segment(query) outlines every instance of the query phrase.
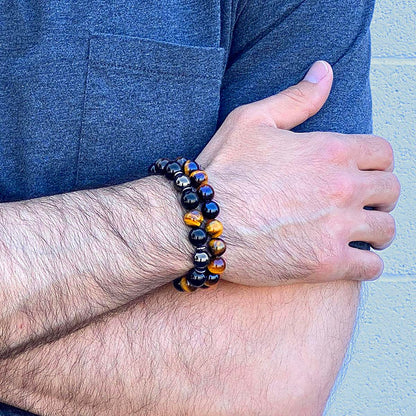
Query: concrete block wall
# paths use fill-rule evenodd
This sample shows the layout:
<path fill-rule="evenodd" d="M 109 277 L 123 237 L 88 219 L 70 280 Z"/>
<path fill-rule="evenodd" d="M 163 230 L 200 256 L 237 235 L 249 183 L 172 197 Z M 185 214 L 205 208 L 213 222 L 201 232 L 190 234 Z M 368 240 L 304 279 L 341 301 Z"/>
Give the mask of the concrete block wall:
<path fill-rule="evenodd" d="M 377 0 L 372 27 L 372 69 L 371 76 L 374 110 L 374 133 L 390 139 L 395 151 L 396 171 L 402 185 L 402 195 L 394 214 L 397 224 L 397 238 L 393 246 L 384 252 L 385 272 L 379 281 L 365 284 L 357 328 L 344 368 L 325 412 L 326 416 L 416 416 L 416 0 Z"/>

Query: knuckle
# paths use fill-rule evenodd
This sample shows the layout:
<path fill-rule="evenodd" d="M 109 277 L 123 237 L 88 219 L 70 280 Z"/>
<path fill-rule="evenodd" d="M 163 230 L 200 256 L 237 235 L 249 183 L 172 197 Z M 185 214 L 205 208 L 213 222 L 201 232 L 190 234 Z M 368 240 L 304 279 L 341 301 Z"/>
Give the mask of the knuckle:
<path fill-rule="evenodd" d="M 249 104 L 244 105 L 240 106 L 231 111 L 227 118 L 229 122 L 235 125 L 245 125 L 252 124 L 256 122 L 260 121 L 262 115 L 253 105 Z"/>
<path fill-rule="evenodd" d="M 383 271 L 384 267 L 384 263 L 380 256 L 374 253 L 370 253 L 373 254 L 373 261 L 369 262 L 366 266 L 363 266 L 363 277 L 367 280 L 374 280 L 380 277 Z"/>
<path fill-rule="evenodd" d="M 333 137 L 327 139 L 323 149 L 323 154 L 325 159 L 330 162 L 339 164 L 345 162 L 348 158 L 349 152 L 349 148 L 347 143 L 343 140 Z"/>
<path fill-rule="evenodd" d="M 395 201 L 397 201 L 400 195 L 401 191 L 401 185 L 399 180 L 397 176 L 393 174 L 392 175 L 392 189 Z"/>
<path fill-rule="evenodd" d="M 311 98 L 303 89 L 298 86 L 292 86 L 285 90 L 280 93 L 282 95 L 288 98 L 291 102 L 296 104 L 297 111 L 300 111 L 308 118 L 314 114 L 315 104 Z"/>
<path fill-rule="evenodd" d="M 394 151 L 392 146 L 390 142 L 386 139 L 382 137 L 378 136 L 372 136 L 374 140 L 374 147 L 373 151 L 376 151 L 381 152 L 387 164 L 392 165 L 393 165 L 394 161 Z"/>
<path fill-rule="evenodd" d="M 395 237 L 396 233 L 396 225 L 394 217 L 388 214 L 385 221 L 384 226 L 384 230 L 386 237 L 388 241 L 386 242 L 388 242 L 392 241 Z"/>
<path fill-rule="evenodd" d="M 332 201 L 337 202 L 342 204 L 347 203 L 353 198 L 355 191 L 355 184 L 352 175 L 340 174 L 335 176 L 329 184 L 328 189 L 329 196 Z"/>

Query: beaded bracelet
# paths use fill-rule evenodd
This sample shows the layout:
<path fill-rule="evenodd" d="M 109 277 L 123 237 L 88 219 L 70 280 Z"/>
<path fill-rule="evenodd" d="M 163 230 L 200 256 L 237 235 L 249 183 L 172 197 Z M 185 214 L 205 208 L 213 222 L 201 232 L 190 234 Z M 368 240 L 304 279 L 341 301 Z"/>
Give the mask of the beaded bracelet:
<path fill-rule="evenodd" d="M 183 292 L 192 292 L 199 288 L 205 289 L 215 285 L 226 268 L 225 260 L 221 257 L 226 249 L 225 241 L 219 237 L 223 231 L 223 224 L 216 218 L 221 210 L 218 205 L 213 199 L 215 190 L 208 183 L 207 173 L 194 161 L 180 156 L 173 161 L 165 158 L 158 158 L 149 168 L 148 173 L 162 175 L 173 181 L 174 188 L 181 193 L 181 206 L 187 210 L 183 218 L 186 225 L 192 228 L 189 233 L 189 239 L 195 248 L 193 259 L 194 267 L 184 276 L 177 278 L 172 283 L 176 290 Z"/>

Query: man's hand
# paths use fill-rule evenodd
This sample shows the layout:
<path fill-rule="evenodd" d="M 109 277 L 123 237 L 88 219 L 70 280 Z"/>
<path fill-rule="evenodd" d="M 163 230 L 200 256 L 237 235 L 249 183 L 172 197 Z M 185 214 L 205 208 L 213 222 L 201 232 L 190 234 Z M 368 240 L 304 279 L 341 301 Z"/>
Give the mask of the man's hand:
<path fill-rule="evenodd" d="M 382 273 L 383 261 L 375 252 L 359 250 L 348 245 L 353 241 L 368 241 L 375 249 L 383 249 L 389 245 L 395 234 L 395 222 L 389 212 L 394 208 L 400 192 L 399 182 L 393 172 L 393 155 L 391 145 L 382 138 L 369 135 L 348 135 L 318 132 L 308 133 L 295 133 L 288 131 L 319 111 L 328 97 L 333 77 L 330 65 L 318 60 L 300 84 L 264 100 L 240 107 L 233 111 L 197 159 L 206 169 L 216 189 L 224 220 L 225 232 L 230 248 L 227 253 L 228 270 L 223 277 L 233 282 L 251 285 L 279 285 L 286 282 L 322 282 L 342 279 L 367 280 L 377 278 Z M 364 206 L 375 207 L 373 211 L 363 210 Z"/>

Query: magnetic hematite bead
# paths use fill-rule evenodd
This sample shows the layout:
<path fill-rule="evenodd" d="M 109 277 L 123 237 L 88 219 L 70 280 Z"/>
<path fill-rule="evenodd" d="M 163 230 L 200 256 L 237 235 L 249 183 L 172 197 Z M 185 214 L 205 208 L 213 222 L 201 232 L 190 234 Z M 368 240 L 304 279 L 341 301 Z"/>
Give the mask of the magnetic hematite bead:
<path fill-rule="evenodd" d="M 207 267 L 209 271 L 210 272 L 214 274 L 219 274 L 223 273 L 226 267 L 226 265 L 225 260 L 221 257 L 213 257 Z"/>
<path fill-rule="evenodd" d="M 220 209 L 218 205 L 215 201 L 207 201 L 209 202 L 204 202 L 201 210 L 205 218 L 209 219 L 213 219 L 219 215 Z"/>
<path fill-rule="evenodd" d="M 197 250 L 194 255 L 193 261 L 195 268 L 200 269 L 206 267 L 210 261 L 210 257 L 208 253 L 205 251 L 201 251 Z"/>
<path fill-rule="evenodd" d="M 195 226 L 198 227 L 203 223 L 204 218 L 201 212 L 197 210 L 191 210 L 184 215 L 184 221 L 186 225 L 193 227 Z"/>
<path fill-rule="evenodd" d="M 210 185 L 206 184 L 202 184 L 198 187 L 197 191 L 198 195 L 199 196 L 201 201 L 210 201 L 214 196 L 214 190 Z"/>
<path fill-rule="evenodd" d="M 186 278 L 189 284 L 195 287 L 199 287 L 203 285 L 206 279 L 206 275 L 204 273 L 200 273 L 195 270 L 196 269 L 191 269 L 188 273 Z"/>
<path fill-rule="evenodd" d="M 176 161 L 172 161 L 172 162 L 167 163 L 165 167 L 165 176 L 169 179 L 173 179 L 175 174 L 175 173 L 183 171 L 180 165 Z"/>
<path fill-rule="evenodd" d="M 183 168 L 183 170 L 185 174 L 189 176 L 193 171 L 199 170 L 199 166 L 196 162 L 189 160 L 188 160 L 184 163 Z"/>
<path fill-rule="evenodd" d="M 166 165 L 170 162 L 169 159 L 164 158 L 160 158 L 155 162 L 156 168 L 156 170 L 158 174 L 164 174 L 164 172 Z"/>
<path fill-rule="evenodd" d="M 205 231 L 201 228 L 195 228 L 190 231 L 189 235 L 189 239 L 190 241 L 193 245 L 198 247 L 204 245 L 206 242 L 208 237 Z"/>
<path fill-rule="evenodd" d="M 206 223 L 205 229 L 208 234 L 214 238 L 218 237 L 222 234 L 223 230 L 223 226 L 221 222 L 220 221 L 216 219 L 211 219 L 213 220 L 208 220 Z"/>
<path fill-rule="evenodd" d="M 208 182 L 208 176 L 206 172 L 202 170 L 196 170 L 196 171 L 191 172 L 189 176 L 191 180 L 192 185 L 196 188 L 198 188 L 200 185 L 205 184 Z"/>
<path fill-rule="evenodd" d="M 181 191 L 188 187 L 190 187 L 191 183 L 190 178 L 182 173 L 181 174 L 175 175 L 173 182 L 175 190 Z"/>
<path fill-rule="evenodd" d="M 199 199 L 197 193 L 191 190 L 187 190 L 189 191 L 184 191 L 182 192 L 181 201 L 183 207 L 190 210 L 196 208 L 199 204 Z"/>
<path fill-rule="evenodd" d="M 208 241 L 208 246 L 212 255 L 217 256 L 221 256 L 226 250 L 226 246 L 225 241 L 219 238 L 211 238 L 209 242 Z"/>
<path fill-rule="evenodd" d="M 178 163 L 179 163 L 179 164 L 181 167 L 182 169 L 184 165 L 188 159 L 184 157 L 179 157 L 174 160 Z"/>
<path fill-rule="evenodd" d="M 148 171 L 148 173 L 151 174 L 155 174 L 157 173 L 157 169 L 155 163 L 153 163 L 149 166 Z"/>
<path fill-rule="evenodd" d="M 204 285 L 208 287 L 213 286 L 218 283 L 218 282 L 220 278 L 219 274 L 208 273 Z"/>

